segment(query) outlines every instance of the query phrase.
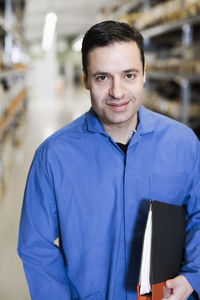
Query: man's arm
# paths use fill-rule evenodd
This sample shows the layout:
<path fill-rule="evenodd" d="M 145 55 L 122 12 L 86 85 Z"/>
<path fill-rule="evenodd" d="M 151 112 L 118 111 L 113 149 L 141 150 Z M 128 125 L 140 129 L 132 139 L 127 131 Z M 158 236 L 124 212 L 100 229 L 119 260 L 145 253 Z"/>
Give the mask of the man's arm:
<path fill-rule="evenodd" d="M 195 142 L 195 151 L 191 154 L 191 158 L 194 162 L 191 170 L 190 171 L 190 183 L 188 189 L 188 197 L 185 202 L 187 210 L 187 222 L 186 231 L 185 250 L 185 254 L 184 261 L 181 268 L 179 275 L 183 275 L 191 285 L 194 289 L 198 295 L 199 300 L 200 298 L 200 142 L 196 137 Z"/>
<path fill-rule="evenodd" d="M 187 226 L 186 230 L 185 253 L 185 257 L 180 273 L 180 275 L 166 282 L 166 286 L 168 289 L 168 293 L 172 292 L 171 296 L 165 297 L 164 300 L 168 299 L 173 300 L 186 300 L 195 289 L 196 294 L 199 300 L 200 298 L 200 144 L 196 137 L 195 142 L 195 150 L 191 156 L 191 158 L 194 162 L 193 166 L 190 173 L 190 183 L 188 189 L 188 198 L 185 203 L 187 208 Z"/>
<path fill-rule="evenodd" d="M 70 289 L 69 288 L 67 274 L 65 270 L 65 261 L 59 247 L 54 244 L 55 239 L 59 236 L 59 228 L 56 203 L 55 202 L 55 195 L 51 171 L 48 162 L 46 152 L 40 149 L 36 154 L 28 178 L 22 211 L 19 236 L 18 252 L 23 262 L 24 268 L 30 291 L 31 297 L 34 300 L 44 300 L 49 299 L 53 300 L 62 299 L 71 299 Z"/>

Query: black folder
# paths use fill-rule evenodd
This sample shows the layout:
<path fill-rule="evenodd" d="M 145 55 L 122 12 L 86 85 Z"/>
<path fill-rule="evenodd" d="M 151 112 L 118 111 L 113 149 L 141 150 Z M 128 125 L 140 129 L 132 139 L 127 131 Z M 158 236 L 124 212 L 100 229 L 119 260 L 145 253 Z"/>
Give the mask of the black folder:
<path fill-rule="evenodd" d="M 178 206 L 157 201 L 150 201 L 150 209 L 152 212 L 152 230 L 151 239 L 150 274 L 150 283 L 152 287 L 152 292 L 151 299 L 160 299 L 152 294 L 155 290 L 155 286 L 159 286 L 163 289 L 164 284 L 166 280 L 173 278 L 179 273 L 181 265 L 184 255 L 184 249 L 186 222 L 186 210 L 184 206 Z M 139 285 L 138 288 L 138 299 L 144 299 L 139 294 Z M 157 292 L 157 294 L 162 294 L 162 290 L 161 292 Z"/>

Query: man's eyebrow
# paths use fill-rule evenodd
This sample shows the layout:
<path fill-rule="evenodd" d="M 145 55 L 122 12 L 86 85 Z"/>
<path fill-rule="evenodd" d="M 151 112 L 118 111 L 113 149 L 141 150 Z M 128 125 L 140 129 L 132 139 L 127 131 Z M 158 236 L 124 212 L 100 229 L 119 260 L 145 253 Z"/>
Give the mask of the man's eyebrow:
<path fill-rule="evenodd" d="M 98 71 L 94 73 L 93 72 L 92 76 L 97 76 L 98 75 L 105 76 L 109 74 L 108 72 L 104 72 Z"/>
<path fill-rule="evenodd" d="M 102 76 L 106 76 L 110 74 L 109 72 L 99 71 L 96 72 L 92 74 L 92 76 L 96 77 L 94 76 L 100 76 L 98 75 Z M 134 72 L 139 73 L 139 70 L 136 68 L 130 68 L 132 69 L 128 69 L 121 72 L 123 73 L 127 73 Z"/>
<path fill-rule="evenodd" d="M 130 68 L 132 69 L 124 70 L 123 73 L 127 73 L 134 72 L 138 73 L 140 71 L 136 68 Z"/>

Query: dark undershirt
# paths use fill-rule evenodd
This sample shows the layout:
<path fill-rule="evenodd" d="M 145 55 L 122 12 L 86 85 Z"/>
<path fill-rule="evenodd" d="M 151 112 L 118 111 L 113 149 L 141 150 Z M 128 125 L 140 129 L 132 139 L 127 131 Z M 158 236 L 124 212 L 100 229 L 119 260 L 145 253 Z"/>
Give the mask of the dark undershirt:
<path fill-rule="evenodd" d="M 128 147 L 130 140 L 127 144 L 117 143 L 117 144 L 119 147 L 124 153 L 126 155 Z M 133 135 L 131 136 L 133 136 L 135 132 L 133 132 Z"/>
<path fill-rule="evenodd" d="M 118 143 L 117 144 L 119 147 L 124 153 L 126 155 L 127 150 L 128 146 L 129 143 L 126 144 Z"/>
<path fill-rule="evenodd" d="M 116 143 L 120 149 L 124 152 L 125 156 L 127 153 L 128 146 L 130 142 L 130 140 L 127 144 L 117 143 Z M 137 127 L 139 123 L 139 115 L 137 112 L 138 121 L 136 127 L 136 129 L 137 131 Z M 135 133 L 135 131 L 133 131 L 132 137 L 130 138 L 132 138 Z"/>

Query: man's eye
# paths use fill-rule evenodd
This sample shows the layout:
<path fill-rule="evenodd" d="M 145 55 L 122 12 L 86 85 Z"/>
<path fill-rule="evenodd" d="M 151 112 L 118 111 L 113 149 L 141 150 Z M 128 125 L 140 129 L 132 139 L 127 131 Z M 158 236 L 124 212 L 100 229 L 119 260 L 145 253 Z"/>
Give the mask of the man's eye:
<path fill-rule="evenodd" d="M 126 78 L 129 79 L 133 79 L 137 76 L 135 74 L 129 73 L 131 74 L 126 74 Z"/>
<path fill-rule="evenodd" d="M 104 81 L 108 78 L 104 75 L 101 75 L 97 77 L 97 80 L 100 81 Z"/>

